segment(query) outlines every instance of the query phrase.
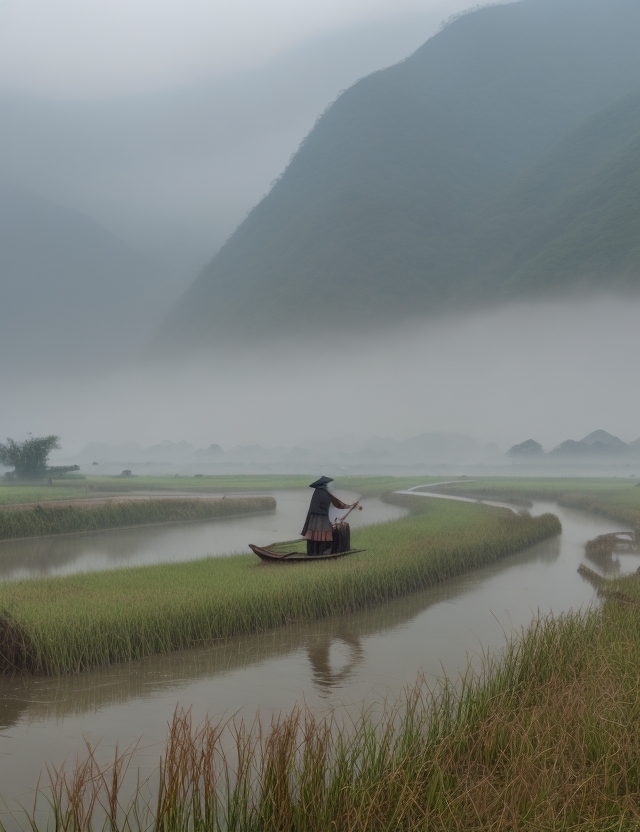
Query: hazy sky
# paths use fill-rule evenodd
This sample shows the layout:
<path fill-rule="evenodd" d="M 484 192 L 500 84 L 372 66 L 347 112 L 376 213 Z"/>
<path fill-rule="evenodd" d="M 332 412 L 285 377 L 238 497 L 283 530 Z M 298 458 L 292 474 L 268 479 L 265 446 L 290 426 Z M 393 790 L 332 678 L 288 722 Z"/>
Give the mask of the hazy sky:
<path fill-rule="evenodd" d="M 94 217 L 141 250 L 162 252 L 161 243 L 172 245 L 181 280 L 209 257 L 280 173 L 319 113 L 346 87 L 362 75 L 401 59 L 437 31 L 441 21 L 470 5 L 468 0 L 179 0 L 0 0 L 0 174 Z M 23 438 L 27 433 L 59 433 L 69 454 L 91 441 L 151 443 L 184 439 L 197 446 L 259 443 L 294 445 L 310 437 L 378 434 L 402 439 L 428 431 L 461 431 L 503 447 L 533 436 L 548 447 L 602 427 L 629 442 L 639 434 L 640 393 L 633 383 L 640 348 L 639 307 L 613 299 L 582 303 L 518 306 L 400 329 L 372 341 L 337 343 L 318 357 L 303 349 L 238 356 L 217 355 L 172 368 L 132 364 L 109 375 L 78 379 L 61 373 L 5 383 L 0 372 L 0 425 L 4 435 Z M 314 371 L 330 385 L 330 400 L 349 401 L 349 408 L 327 407 L 307 381 Z"/>
<path fill-rule="evenodd" d="M 219 350 L 205 358 L 161 366 L 133 364 L 110 375 L 81 380 L 53 378 L 1 387 L 12 394 L 0 396 L 0 424 L 8 435 L 23 438 L 26 432 L 61 434 L 65 451 L 74 454 L 92 439 L 116 444 L 132 440 L 148 445 L 168 439 L 205 447 L 215 442 L 227 449 L 237 444 L 294 445 L 313 439 L 325 439 L 350 434 L 362 439 L 374 434 L 400 440 L 431 431 L 461 432 L 485 442 L 496 441 L 504 451 L 514 444 L 533 437 L 550 449 L 568 438 L 579 439 L 599 427 L 632 442 L 640 435 L 640 387 L 629 381 L 637 376 L 637 357 L 640 353 L 640 302 L 609 298 L 593 298 L 587 301 L 517 304 L 483 312 L 406 326 L 369 338 L 333 338 L 319 349 L 313 344 L 298 344 L 295 349 L 262 349 L 240 354 L 236 345 L 229 353 Z M 309 379 L 321 379 L 320 390 Z"/>
<path fill-rule="evenodd" d="M 0 0 L 0 178 L 19 183 L 63 206 L 85 213 L 143 254 L 173 271 L 180 292 L 262 197 L 328 104 L 360 77 L 403 59 L 436 32 L 443 20 L 465 8 L 469 0 L 328 0 L 319 4 L 305 0 L 211 0 Z"/>
<path fill-rule="evenodd" d="M 379 21 L 405 13 L 420 13 L 441 19 L 468 6 L 467 0 L 268 0 L 0 0 L 0 83 L 4 89 L 68 96 L 100 96 L 163 89 L 205 78 L 255 67 L 272 60 L 310 37 L 368 21 Z"/>

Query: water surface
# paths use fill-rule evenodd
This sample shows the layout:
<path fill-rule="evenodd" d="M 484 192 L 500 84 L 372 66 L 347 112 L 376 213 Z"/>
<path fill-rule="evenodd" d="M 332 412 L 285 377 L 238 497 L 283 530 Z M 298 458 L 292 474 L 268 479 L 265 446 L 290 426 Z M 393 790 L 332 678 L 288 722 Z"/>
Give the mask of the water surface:
<path fill-rule="evenodd" d="M 143 737 L 136 759 L 144 773 L 154 770 L 165 739 L 167 725 L 178 703 L 193 707 L 194 717 L 238 713 L 251 719 L 259 707 L 263 715 L 289 708 L 303 700 L 316 711 L 378 702 L 386 696 L 395 697 L 422 672 L 429 680 L 464 669 L 469 659 L 478 662 L 483 649 L 500 650 L 506 634 L 528 624 L 537 614 L 584 608 L 594 601 L 593 587 L 575 571 L 584 558 L 584 543 L 597 535 L 624 528 L 617 523 L 551 504 L 535 503 L 532 513 L 555 512 L 563 522 L 562 536 L 531 547 L 517 555 L 432 588 L 358 613 L 288 626 L 264 634 L 239 638 L 218 644 L 57 679 L 0 678 L 0 793 L 14 800 L 27 800 L 45 762 L 71 760 L 84 749 L 83 740 L 101 743 L 102 754 L 108 755 L 117 743 L 121 749 Z M 629 554 L 619 568 L 631 572 L 640 561 Z"/>
<path fill-rule="evenodd" d="M 200 559 L 211 555 L 218 556 L 249 552 L 248 543 L 265 546 L 277 540 L 294 539 L 299 536 L 309 504 L 310 489 L 272 492 L 277 504 L 275 511 L 203 521 L 153 525 L 86 533 L 0 541 L 0 580 L 53 577 L 77 572 L 100 571 L 124 567 Z M 405 509 L 384 503 L 376 498 L 366 498 L 362 500 L 363 511 L 353 511 L 348 518 L 353 528 L 400 518 L 407 513 Z M 341 491 L 336 493 L 345 501 L 351 503 L 357 499 L 357 495 Z"/>

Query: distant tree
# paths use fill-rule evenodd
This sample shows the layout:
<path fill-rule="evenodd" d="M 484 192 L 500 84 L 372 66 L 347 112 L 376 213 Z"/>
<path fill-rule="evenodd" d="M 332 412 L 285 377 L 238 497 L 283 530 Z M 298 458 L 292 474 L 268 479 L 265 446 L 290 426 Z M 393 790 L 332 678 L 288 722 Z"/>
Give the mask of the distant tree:
<path fill-rule="evenodd" d="M 19 478 L 30 479 L 36 479 L 54 475 L 58 476 L 70 471 L 80 470 L 78 465 L 49 468 L 47 464 L 49 455 L 52 450 L 60 448 L 59 437 L 54 435 L 43 437 L 35 437 L 24 441 L 20 443 L 8 438 L 6 444 L 0 444 L 0 464 L 14 467 L 13 475 Z"/>

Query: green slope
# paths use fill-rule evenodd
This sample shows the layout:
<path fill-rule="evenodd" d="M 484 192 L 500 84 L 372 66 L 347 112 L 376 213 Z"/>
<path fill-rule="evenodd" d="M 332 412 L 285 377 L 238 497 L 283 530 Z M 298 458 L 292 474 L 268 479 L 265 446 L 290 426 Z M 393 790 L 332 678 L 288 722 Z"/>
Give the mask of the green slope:
<path fill-rule="evenodd" d="M 493 215 L 477 229 L 464 253 L 467 279 L 475 283 L 479 298 L 484 294 L 507 298 L 543 293 L 547 295 L 565 293 L 574 289 L 598 288 L 637 289 L 640 285 L 640 93 L 635 93 L 608 107 L 569 134 L 546 159 L 499 199 Z"/>
<path fill-rule="evenodd" d="M 172 347 L 252 334 L 260 337 L 286 327 L 287 334 L 331 327 L 366 325 L 498 299 L 506 293 L 504 269 L 518 268 L 542 252 L 533 246 L 528 257 L 494 248 L 504 243 L 490 225 L 481 233 L 477 231 L 518 197 L 512 190 L 572 132 L 604 108 L 640 86 L 640 52 L 637 48 L 640 5 L 626 0 L 526 0 L 510 5 L 486 8 L 457 20 L 402 63 L 367 77 L 342 94 L 319 121 L 273 189 L 245 220 L 171 313 L 159 335 L 159 342 Z M 570 258 L 571 218 L 566 215 L 566 240 L 556 239 L 559 252 L 547 251 L 550 262 Z M 527 275 L 543 274 L 541 292 L 554 282 L 543 261 Z M 534 291 L 523 271 L 517 291 Z"/>

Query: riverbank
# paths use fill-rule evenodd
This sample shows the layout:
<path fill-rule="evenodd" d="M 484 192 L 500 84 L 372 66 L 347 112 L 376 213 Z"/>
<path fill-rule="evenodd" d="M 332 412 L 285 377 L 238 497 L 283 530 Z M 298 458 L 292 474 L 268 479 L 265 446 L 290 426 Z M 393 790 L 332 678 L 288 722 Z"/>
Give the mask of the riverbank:
<path fill-rule="evenodd" d="M 404 519 L 354 531 L 351 543 L 367 552 L 331 563 L 260 567 L 253 555 L 77 575 L 55 579 L 22 581 L 0 586 L 0 659 L 3 672 L 18 670 L 49 674 L 77 672 L 88 668 L 165 652 L 239 634 L 263 631 L 296 620 L 321 618 L 336 613 L 352 611 L 429 586 L 482 565 L 492 563 L 561 531 L 556 516 L 522 517 L 482 506 L 409 498 L 416 513 Z"/>
<path fill-rule="evenodd" d="M 229 497 L 209 499 L 161 498 L 123 498 L 50 504 L 22 505 L 11 508 L 0 508 L 0 540 L 25 538 L 94 531 L 156 524 L 203 520 L 275 510 L 276 502 L 273 497 L 265 495 L 247 497 Z"/>
<path fill-rule="evenodd" d="M 525 506 L 530 500 L 553 500 L 564 506 L 598 514 L 631 526 L 640 529 L 640 483 L 634 478 L 624 479 L 534 478 L 528 479 L 489 478 L 477 478 L 471 481 L 445 485 L 437 488 L 440 493 L 490 500 L 499 500 Z"/>
<path fill-rule="evenodd" d="M 637 738 L 640 732 L 640 574 L 611 582 L 602 609 L 537 620 L 500 655 L 485 660 L 483 672 L 429 689 L 423 681 L 373 721 L 368 714 L 345 722 L 334 714 L 322 719 L 303 706 L 273 721 L 269 731 L 258 720 L 252 725 L 209 721 L 192 726 L 190 712 L 175 713 L 160 768 L 150 786 L 158 799 L 151 803 L 142 788 L 131 797 L 113 778 L 114 766 L 99 766 L 93 757 L 65 777 L 53 775 L 53 809 L 44 820 L 33 818 L 32 830 L 73 815 L 81 788 L 99 826 L 112 805 L 111 830 L 186 830 L 201 826 L 213 832 L 276 832 L 283 829 L 320 830 L 332 828 L 350 830 L 430 829 L 439 832 L 455 829 L 482 830 L 629 830 L 637 828 L 640 809 Z M 119 772 L 134 758 L 129 751 L 116 759 Z M 115 781 L 116 789 L 111 802 L 108 791 Z"/>

